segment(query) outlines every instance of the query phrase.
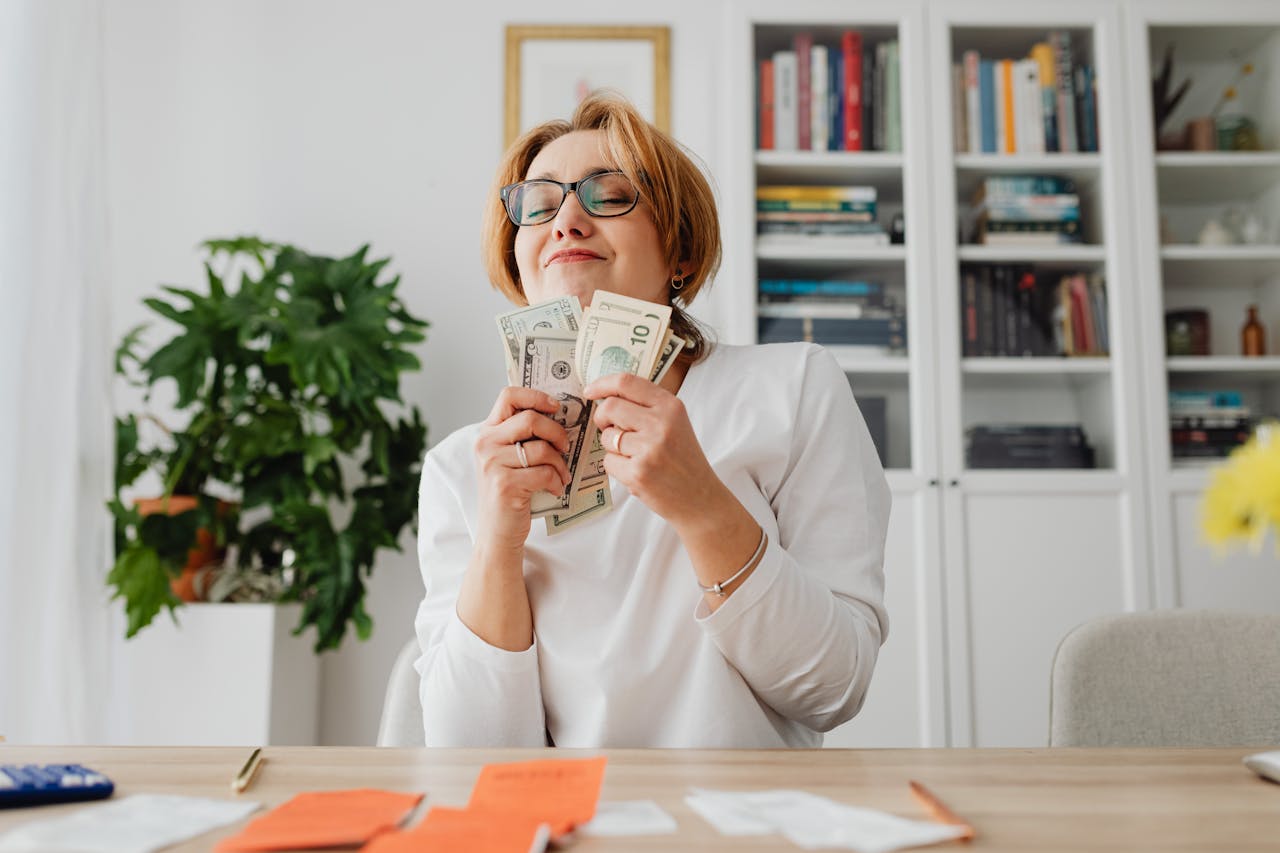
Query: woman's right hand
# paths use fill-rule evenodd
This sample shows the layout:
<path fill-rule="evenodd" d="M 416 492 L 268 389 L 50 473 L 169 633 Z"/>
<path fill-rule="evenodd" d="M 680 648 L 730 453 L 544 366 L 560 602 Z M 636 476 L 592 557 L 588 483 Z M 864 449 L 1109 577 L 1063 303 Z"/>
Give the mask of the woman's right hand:
<path fill-rule="evenodd" d="M 531 528 L 530 508 L 532 496 L 539 491 L 562 493 L 570 484 L 570 475 L 563 455 L 568 449 L 568 435 L 564 427 L 548 416 L 558 410 L 559 403 L 543 391 L 511 386 L 502 390 L 474 445 L 479 487 L 480 538 L 487 546 L 504 549 L 522 548 Z M 523 465 L 518 443 L 523 447 Z"/>

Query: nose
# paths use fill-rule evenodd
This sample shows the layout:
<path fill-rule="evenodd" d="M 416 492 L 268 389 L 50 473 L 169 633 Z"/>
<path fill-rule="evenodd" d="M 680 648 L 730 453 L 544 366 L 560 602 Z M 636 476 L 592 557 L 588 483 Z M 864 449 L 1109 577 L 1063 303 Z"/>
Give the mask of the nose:
<path fill-rule="evenodd" d="M 583 208 L 578 198 L 576 190 L 567 194 L 553 221 L 554 235 L 557 240 L 573 237 L 586 237 L 592 232 L 591 218 Z"/>

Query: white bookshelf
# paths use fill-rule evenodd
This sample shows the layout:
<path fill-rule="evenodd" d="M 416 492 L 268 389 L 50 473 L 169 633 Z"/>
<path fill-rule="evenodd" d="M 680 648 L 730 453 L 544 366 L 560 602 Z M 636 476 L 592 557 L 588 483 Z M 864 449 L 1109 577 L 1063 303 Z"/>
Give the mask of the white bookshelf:
<path fill-rule="evenodd" d="M 1212 555 L 1197 539 L 1195 504 L 1209 477 L 1210 464 L 1171 459 L 1166 392 L 1231 383 L 1255 409 L 1280 411 L 1280 357 L 1242 358 L 1236 349 L 1246 304 L 1261 306 L 1272 352 L 1280 353 L 1280 149 L 1280 6 L 1261 0 L 1222 0 L 1211 8 L 1186 0 L 912 0 L 891 6 L 844 0 L 741 0 L 726 7 L 726 245 L 737 294 L 728 324 L 740 340 L 754 340 L 757 279 L 793 272 L 817 278 L 856 274 L 879 277 L 907 309 L 907 353 L 883 358 L 832 348 L 856 393 L 886 397 L 891 445 L 889 478 L 895 501 L 886 561 L 893 628 L 866 712 L 830 739 L 838 746 L 1043 745 L 1047 728 L 1048 678 L 1053 652 L 1064 633 L 1088 618 L 1126 610 L 1222 603 L 1227 592 L 1212 591 Z M 846 27 L 901 41 L 903 150 L 897 153 L 754 151 L 753 63 L 803 29 L 828 39 Z M 1096 67 L 1099 152 L 1000 155 L 953 150 L 951 65 L 969 48 L 991 58 L 1020 58 L 1052 29 L 1070 32 L 1077 56 Z M 962 357 L 960 270 L 968 264 L 1018 264 L 1051 274 L 1078 270 L 1106 280 L 1109 351 L 1104 357 Z M 1269 150 L 1257 152 L 1156 151 L 1151 124 L 1151 69 L 1170 37 L 1179 40 L 1176 78 L 1210 79 L 1231 49 L 1259 50 L 1261 91 L 1247 96 Z M 754 187 L 771 183 L 875 185 L 884 219 L 900 209 L 907 223 L 904 245 L 836 249 L 818 244 L 756 249 Z M 1080 196 L 1085 241 L 1077 245 L 1030 247 L 971 245 L 961 239 L 973 192 L 988 175 L 1052 174 L 1070 179 Z M 1085 470 L 986 470 L 966 466 L 965 431 L 977 424 L 1081 423 L 1096 452 L 1096 468 Z M 1259 246 L 1201 246 L 1194 240 L 1204 219 L 1245 202 L 1266 212 L 1274 232 Z M 1208 307 L 1213 345 L 1210 356 L 1166 358 L 1163 323 L 1166 309 Z M 1244 584 L 1241 597 L 1263 601 L 1269 586 Z M 1207 109 L 1191 94 L 1181 111 Z"/>
<path fill-rule="evenodd" d="M 1147 226 L 1135 232 L 1143 364 L 1142 406 L 1151 440 L 1146 444 L 1150 514 L 1149 533 L 1155 603 L 1165 607 L 1221 607 L 1274 610 L 1280 603 L 1275 579 L 1260 574 L 1258 558 L 1243 553 L 1222 559 L 1203 543 L 1199 528 L 1199 502 L 1216 461 L 1173 457 L 1167 401 L 1168 391 L 1232 390 L 1258 415 L 1280 414 L 1280 333 L 1280 115 L 1274 107 L 1280 100 L 1280 5 L 1262 0 L 1226 0 L 1209 7 L 1186 0 L 1135 0 L 1127 6 L 1125 42 L 1129 45 L 1133 123 L 1130 148 L 1134 171 L 1134 217 Z M 1156 150 L 1150 83 L 1169 43 L 1174 45 L 1174 85 L 1189 77 L 1193 85 L 1166 124 L 1165 132 L 1208 113 L 1242 61 L 1253 61 L 1257 71 L 1237 84 L 1239 108 L 1257 122 L 1263 151 L 1210 151 Z M 1195 307 L 1209 312 L 1209 356 L 1167 356 L 1164 312 Z M 1268 224 L 1257 245 L 1199 245 L 1199 233 L 1209 219 L 1222 217 L 1231 207 L 1261 215 Z M 1268 357 L 1242 357 L 1239 336 L 1247 305 L 1257 305 L 1267 333 Z"/>

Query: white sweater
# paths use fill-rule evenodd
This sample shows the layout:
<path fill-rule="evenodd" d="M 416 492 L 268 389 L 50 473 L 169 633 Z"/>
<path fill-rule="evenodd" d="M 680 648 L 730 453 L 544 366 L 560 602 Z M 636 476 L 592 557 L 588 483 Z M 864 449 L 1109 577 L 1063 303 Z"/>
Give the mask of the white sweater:
<path fill-rule="evenodd" d="M 478 424 L 458 430 L 426 454 L 420 496 L 419 555 L 427 591 L 416 620 L 426 745 L 431 746 L 543 746 L 546 736 L 563 747 L 809 747 L 822 745 L 821 733 L 853 718 L 862 704 L 888 624 L 883 604 L 883 557 L 891 499 L 880 463 L 843 372 L 830 354 L 814 344 L 781 344 L 747 347 L 718 344 L 707 359 L 691 368 L 678 392 L 713 470 L 770 536 L 759 566 L 715 612 L 709 614 L 688 556 L 672 527 L 612 479 L 613 512 L 551 538 L 536 519 L 525 549 L 525 578 L 533 614 L 535 640 L 528 650 L 513 653 L 490 645 L 471 632 L 456 615 L 456 600 L 477 527 L 477 479 L 473 455 Z"/>

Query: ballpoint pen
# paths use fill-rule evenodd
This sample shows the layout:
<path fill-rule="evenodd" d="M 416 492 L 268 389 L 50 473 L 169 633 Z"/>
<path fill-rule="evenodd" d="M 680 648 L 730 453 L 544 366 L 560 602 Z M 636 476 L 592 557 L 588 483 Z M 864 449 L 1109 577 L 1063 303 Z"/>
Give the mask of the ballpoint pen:
<path fill-rule="evenodd" d="M 909 783 L 910 791 L 934 821 L 941 823 L 961 827 L 964 831 L 958 838 L 967 841 L 975 837 L 975 831 L 969 823 L 954 813 L 925 787 L 920 783 L 910 779 Z"/>
<path fill-rule="evenodd" d="M 231 783 L 232 790 L 236 793 L 241 793 L 247 789 L 254 779 L 264 760 L 261 754 L 263 748 L 257 747 L 251 754 L 248 759 Z"/>

